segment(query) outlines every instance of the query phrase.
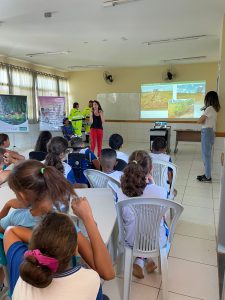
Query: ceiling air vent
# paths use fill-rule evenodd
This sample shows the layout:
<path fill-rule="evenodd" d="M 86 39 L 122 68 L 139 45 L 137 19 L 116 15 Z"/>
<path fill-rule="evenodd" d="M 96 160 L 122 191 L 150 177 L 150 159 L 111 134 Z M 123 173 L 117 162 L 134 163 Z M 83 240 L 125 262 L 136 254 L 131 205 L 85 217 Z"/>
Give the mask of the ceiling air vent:
<path fill-rule="evenodd" d="M 126 3 L 139 1 L 141 0 L 103 0 L 103 5 L 104 7 L 115 6 L 122 4 L 126 4 Z"/>
<path fill-rule="evenodd" d="M 80 69 L 95 68 L 102 68 L 105 66 L 103 65 L 96 65 L 92 64 L 94 65 L 79 65 L 69 66 L 66 68 L 71 69 Z"/>
<path fill-rule="evenodd" d="M 161 60 L 161 61 L 165 63 L 171 62 L 182 61 L 195 60 L 204 59 L 208 57 L 206 56 L 195 56 L 191 57 L 188 57 L 176 58 Z"/>
<path fill-rule="evenodd" d="M 66 51 L 62 51 L 48 52 L 43 52 L 33 53 L 29 53 L 24 56 L 28 57 L 42 56 L 57 55 L 66 55 L 70 53 L 72 51 L 70 51 L 64 50 Z"/>
<path fill-rule="evenodd" d="M 165 39 L 149 41 L 144 42 L 142 43 L 149 46 L 151 45 L 164 43 L 179 42 L 187 41 L 191 40 L 195 40 L 205 38 L 209 36 L 205 35 L 197 35 L 195 36 L 190 36 L 178 37 Z"/>

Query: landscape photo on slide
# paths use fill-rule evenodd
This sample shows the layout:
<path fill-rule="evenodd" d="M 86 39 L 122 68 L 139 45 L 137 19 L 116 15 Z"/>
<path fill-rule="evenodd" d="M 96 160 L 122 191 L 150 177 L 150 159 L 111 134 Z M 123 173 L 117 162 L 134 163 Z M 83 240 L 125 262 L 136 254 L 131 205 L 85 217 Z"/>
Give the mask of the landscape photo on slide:
<path fill-rule="evenodd" d="M 177 118 L 186 118 L 190 119 L 195 118 L 199 118 L 201 115 L 201 109 L 204 105 L 204 100 L 206 85 L 205 81 L 199 81 L 195 82 L 179 82 L 167 83 L 149 84 L 145 84 L 141 85 L 141 105 L 140 118 L 170 118 L 172 119 Z"/>

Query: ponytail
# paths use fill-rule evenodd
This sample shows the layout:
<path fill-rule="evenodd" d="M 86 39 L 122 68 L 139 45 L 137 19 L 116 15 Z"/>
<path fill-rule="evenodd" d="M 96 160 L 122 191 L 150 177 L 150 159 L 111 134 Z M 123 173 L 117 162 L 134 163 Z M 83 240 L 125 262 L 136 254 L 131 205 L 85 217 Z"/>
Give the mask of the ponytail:
<path fill-rule="evenodd" d="M 129 162 L 128 164 L 124 169 L 124 174 L 121 178 L 121 188 L 124 194 L 129 197 L 137 197 L 142 195 L 145 188 L 147 184 L 146 181 L 146 176 L 150 173 L 152 166 L 151 158 L 150 158 L 149 154 L 145 151 L 139 150 L 141 151 L 134 151 L 129 158 Z"/>
<path fill-rule="evenodd" d="M 66 140 L 62 137 L 58 136 L 51 139 L 50 143 L 48 145 L 48 153 L 45 160 L 45 164 L 48 166 L 52 166 L 54 167 L 62 173 L 64 173 L 64 167 L 60 156 L 65 153 L 65 152 L 68 147 L 68 141 Z"/>
<path fill-rule="evenodd" d="M 49 152 L 46 157 L 45 160 L 45 164 L 48 166 L 52 166 L 54 167 L 63 174 L 64 174 L 64 167 L 60 157 L 57 155 L 53 153 L 51 153 Z"/>
<path fill-rule="evenodd" d="M 37 288 L 44 288 L 50 285 L 54 277 L 55 273 L 61 273 L 67 269 L 73 255 L 74 255 L 77 245 L 77 234 L 73 222 L 70 217 L 65 214 L 53 213 L 48 213 L 43 218 L 39 224 L 34 228 L 31 239 L 29 243 L 29 250 L 25 252 L 23 261 L 20 267 L 20 277 L 26 282 Z"/>

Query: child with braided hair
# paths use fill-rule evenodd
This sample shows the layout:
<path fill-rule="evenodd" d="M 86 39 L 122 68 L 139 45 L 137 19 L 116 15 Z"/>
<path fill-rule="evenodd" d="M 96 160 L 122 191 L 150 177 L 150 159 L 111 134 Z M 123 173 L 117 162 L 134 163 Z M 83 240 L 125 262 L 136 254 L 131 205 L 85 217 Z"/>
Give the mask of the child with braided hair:
<path fill-rule="evenodd" d="M 121 188 L 117 194 L 118 198 L 118 202 L 125 200 L 132 197 L 139 197 L 154 198 L 167 199 L 167 193 L 166 189 L 156 185 L 151 175 L 152 167 L 152 163 L 151 159 L 149 155 L 146 151 L 138 150 L 140 151 L 135 151 L 130 155 L 128 164 L 123 171 L 124 173 L 121 178 Z M 126 242 L 131 248 L 134 242 L 135 222 L 135 217 L 133 212 L 128 208 L 124 208 L 123 215 L 123 221 L 125 226 L 126 234 Z M 134 262 L 133 267 L 133 275 L 140 279 L 144 277 L 144 265 L 148 273 L 153 272 L 157 267 L 152 259 L 147 260 L 140 257 L 137 257 Z M 160 245 L 165 245 L 167 239 L 166 234 L 166 230 L 165 225 L 162 219 L 160 229 Z"/>

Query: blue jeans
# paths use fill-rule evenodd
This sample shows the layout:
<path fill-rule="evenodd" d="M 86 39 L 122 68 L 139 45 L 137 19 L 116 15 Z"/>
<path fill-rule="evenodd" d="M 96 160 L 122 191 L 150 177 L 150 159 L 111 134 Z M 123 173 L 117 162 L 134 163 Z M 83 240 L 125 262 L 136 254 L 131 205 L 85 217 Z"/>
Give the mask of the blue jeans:
<path fill-rule="evenodd" d="M 212 148 L 214 143 L 215 135 L 213 129 L 214 128 L 202 128 L 201 133 L 201 139 L 202 153 L 202 157 L 205 169 L 205 175 L 208 179 L 211 178 L 212 159 Z"/>

